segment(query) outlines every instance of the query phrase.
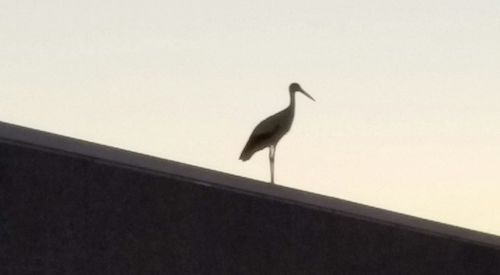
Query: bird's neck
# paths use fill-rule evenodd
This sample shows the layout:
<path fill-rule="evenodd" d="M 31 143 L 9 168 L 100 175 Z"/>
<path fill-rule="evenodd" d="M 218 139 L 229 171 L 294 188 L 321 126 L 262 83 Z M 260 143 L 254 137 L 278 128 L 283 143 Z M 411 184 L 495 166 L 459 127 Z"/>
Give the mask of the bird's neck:
<path fill-rule="evenodd" d="M 295 92 L 290 92 L 290 103 L 289 108 L 293 111 L 295 107 Z"/>
<path fill-rule="evenodd" d="M 286 109 L 289 114 L 288 118 L 290 121 L 290 126 L 292 122 L 294 117 L 295 111 L 295 94 L 294 92 L 290 92 L 290 103 L 288 107 Z"/>

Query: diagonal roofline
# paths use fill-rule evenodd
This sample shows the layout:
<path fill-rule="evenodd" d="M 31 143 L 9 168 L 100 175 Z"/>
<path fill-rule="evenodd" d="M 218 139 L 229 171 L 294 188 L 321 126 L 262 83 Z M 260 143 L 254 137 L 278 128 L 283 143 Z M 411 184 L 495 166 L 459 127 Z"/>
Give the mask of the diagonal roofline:
<path fill-rule="evenodd" d="M 0 121 L 0 143 L 5 143 L 36 148 L 42 150 L 71 155 L 77 155 L 82 158 L 91 159 L 115 165 L 162 175 L 167 177 L 184 178 L 193 183 L 269 199 L 278 200 L 288 203 L 316 209 L 341 215 L 402 228 L 423 233 L 462 241 L 495 248 L 500 250 L 500 236 L 477 231 L 412 216 L 331 197 L 277 185 L 272 185 L 268 183 L 195 166 L 134 152 L 55 134 L 7 123 Z"/>

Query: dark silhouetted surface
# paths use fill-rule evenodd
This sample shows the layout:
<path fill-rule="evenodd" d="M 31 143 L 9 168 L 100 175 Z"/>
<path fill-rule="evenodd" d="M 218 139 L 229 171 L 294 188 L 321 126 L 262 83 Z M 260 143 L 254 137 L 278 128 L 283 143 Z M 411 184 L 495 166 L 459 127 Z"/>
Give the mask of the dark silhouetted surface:
<path fill-rule="evenodd" d="M 284 274 L 500 274 L 500 238 L 494 236 L 440 224 L 347 202 L 171 162 L 0 123 L 0 274 Z M 133 165 L 136 161 L 145 165 Z"/>

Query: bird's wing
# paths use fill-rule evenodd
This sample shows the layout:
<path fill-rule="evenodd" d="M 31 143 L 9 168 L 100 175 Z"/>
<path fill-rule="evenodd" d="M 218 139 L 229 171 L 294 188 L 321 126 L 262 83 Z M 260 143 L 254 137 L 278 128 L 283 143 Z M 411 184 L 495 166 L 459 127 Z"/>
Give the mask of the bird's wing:
<path fill-rule="evenodd" d="M 254 153 L 265 148 L 266 146 L 271 145 L 266 143 L 266 141 L 271 139 L 274 132 L 270 131 L 263 131 L 256 129 L 255 129 L 252 134 L 249 138 L 242 152 L 241 151 L 240 159 L 245 161 L 246 160 L 250 159 Z"/>
<path fill-rule="evenodd" d="M 280 112 L 267 118 L 258 124 L 253 131 L 248 140 L 241 154 L 240 159 L 245 160 L 249 159 L 255 152 L 260 150 L 270 145 L 267 141 L 272 140 L 273 137 L 282 126 L 280 122 L 284 112 Z"/>

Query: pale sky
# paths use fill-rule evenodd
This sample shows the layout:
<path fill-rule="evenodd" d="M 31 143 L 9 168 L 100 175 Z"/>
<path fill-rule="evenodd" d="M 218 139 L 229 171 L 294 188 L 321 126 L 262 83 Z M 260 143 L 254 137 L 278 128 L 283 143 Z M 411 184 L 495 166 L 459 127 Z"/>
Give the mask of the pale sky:
<path fill-rule="evenodd" d="M 287 87 L 292 82 L 297 82 L 315 98 L 315 103 L 298 93 L 295 121 L 289 134 L 282 139 L 276 151 L 276 180 L 279 184 L 468 228 L 500 235 L 500 27 L 500 0 L 343 1 L 186 1 L 18 0 L 0 2 L 0 120 L 264 181 L 269 181 L 268 150 L 259 152 L 248 162 L 239 162 L 238 157 L 249 135 L 258 122 L 285 107 L 289 101 Z"/>

